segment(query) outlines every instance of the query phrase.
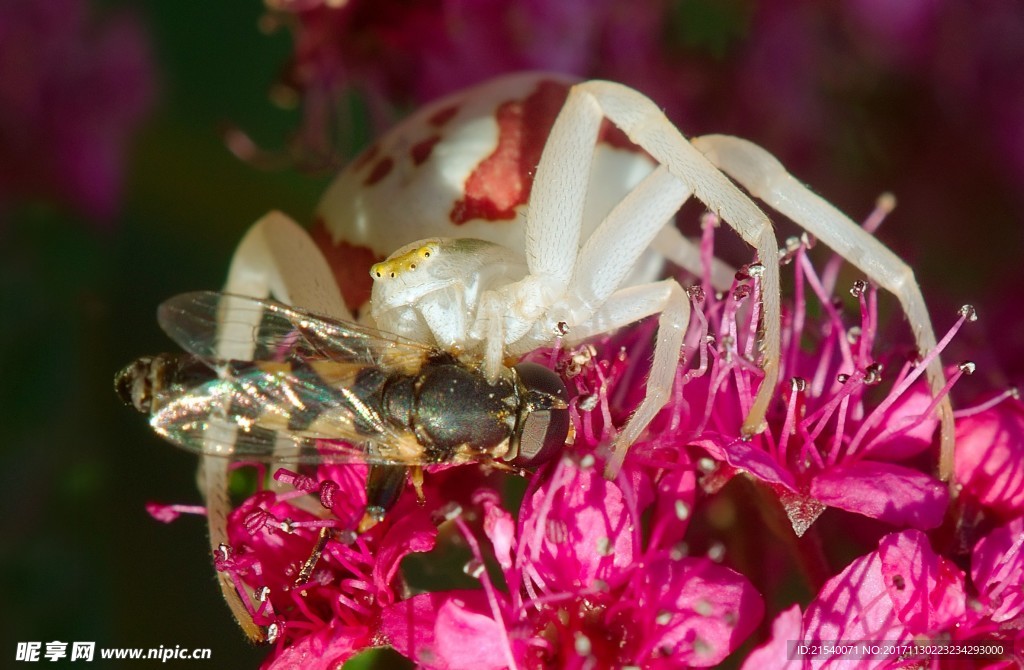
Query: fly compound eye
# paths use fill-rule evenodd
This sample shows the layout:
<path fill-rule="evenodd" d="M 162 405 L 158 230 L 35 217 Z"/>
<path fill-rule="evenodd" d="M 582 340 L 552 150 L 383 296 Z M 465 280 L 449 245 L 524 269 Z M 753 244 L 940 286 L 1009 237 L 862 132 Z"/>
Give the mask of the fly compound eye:
<path fill-rule="evenodd" d="M 518 467 L 536 467 L 550 460 L 560 452 L 565 443 L 569 429 L 568 394 L 565 386 L 559 376 L 549 369 L 534 363 L 522 363 L 514 367 L 523 391 L 523 395 L 513 437 L 513 451 L 516 455 L 510 463 Z"/>

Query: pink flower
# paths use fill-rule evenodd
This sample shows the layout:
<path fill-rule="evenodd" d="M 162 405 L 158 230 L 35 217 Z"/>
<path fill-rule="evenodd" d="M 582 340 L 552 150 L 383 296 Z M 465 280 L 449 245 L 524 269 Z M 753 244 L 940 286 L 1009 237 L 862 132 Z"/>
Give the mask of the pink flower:
<path fill-rule="evenodd" d="M 981 514 L 958 517 L 959 546 L 974 550 L 970 582 L 949 550 L 935 551 L 923 531 L 938 528 L 949 506 L 947 487 L 932 477 L 935 403 L 919 377 L 933 351 L 917 362 L 880 336 L 876 290 L 863 283 L 854 284 L 852 319 L 833 298 L 837 262 L 817 273 L 803 244 L 793 243 L 788 265 L 797 277 L 783 325 L 783 379 L 764 434 L 745 441 L 738 432 L 763 372 L 754 362 L 759 316 L 757 265 L 742 269 L 729 292 L 714 296 L 709 285 L 691 289 L 693 310 L 679 382 L 612 482 L 601 477 L 606 449 L 641 397 L 651 342 L 651 323 L 624 330 L 576 348 L 535 351 L 528 358 L 559 370 L 569 389 L 574 444 L 562 456 L 531 474 L 523 497 L 500 493 L 519 478 L 473 466 L 431 468 L 424 481 L 425 506 L 407 489 L 381 524 L 364 533 L 355 532 L 365 508 L 365 466 L 321 465 L 311 477 L 279 469 L 276 490 L 259 490 L 229 516 L 230 550 L 218 558 L 218 568 L 255 594 L 253 619 L 282 631 L 268 668 L 340 662 L 368 647 L 389 645 L 424 668 L 653 667 L 708 666 L 722 662 L 756 631 L 768 602 L 792 602 L 784 584 L 800 581 L 811 597 L 804 610 L 773 611 L 775 635 L 808 641 L 851 638 L 905 640 L 921 636 L 1013 636 L 1020 606 L 1012 570 L 1018 555 L 1012 529 L 989 532 L 992 521 Z M 960 421 L 967 452 L 958 463 L 960 482 L 1015 481 L 1009 455 L 1002 471 L 978 473 L 974 463 L 1021 446 L 1012 421 L 1018 405 L 1007 402 L 973 409 L 974 422 Z M 459 545 L 469 546 L 470 559 L 459 561 L 466 575 L 439 574 L 410 592 L 408 567 L 419 562 L 436 566 Z M 838 533 L 850 554 L 843 559 L 808 550 Z M 705 220 L 703 253 L 710 258 L 716 230 L 710 217 Z M 983 421 L 994 411 L 1003 437 L 993 443 Z M 779 637 L 751 656 L 757 660 L 785 648 Z M 173 506 L 156 509 L 162 519 L 189 509 Z M 799 540 L 774 515 L 785 512 Z M 966 309 L 942 346 L 972 313 Z M 824 516 L 828 506 L 856 515 Z M 951 377 L 950 386 L 970 367 L 962 365 Z"/>
<path fill-rule="evenodd" d="M 677 495 L 681 502 L 694 495 L 692 471 L 682 463 L 678 470 L 667 471 L 655 488 L 642 472 L 623 473 L 615 483 L 604 480 L 591 458 L 583 466 L 567 458 L 537 474 L 540 486 L 532 486 L 513 533 L 512 517 L 498 506 L 495 494 L 484 490 L 477 496 L 486 513 L 484 527 L 509 592 L 498 592 L 484 570 L 477 542 L 465 524 L 459 524 L 473 549 L 484 591 L 432 592 L 396 604 L 385 611 L 383 630 L 390 644 L 425 668 L 466 668 L 617 667 L 633 664 L 657 668 L 712 665 L 721 661 L 755 629 L 764 608 L 760 597 L 743 576 L 708 559 L 688 556 L 662 543 L 675 541 L 686 527 L 688 515 L 653 507 L 651 539 L 643 543 L 640 515 L 654 503 L 650 490 Z"/>
<path fill-rule="evenodd" d="M 957 446 L 955 462 L 955 477 L 964 489 L 964 495 L 972 498 L 985 507 L 1005 517 L 1024 515 L 1024 405 L 1019 398 L 1010 396 L 992 407 L 964 417 L 957 422 Z"/>
<path fill-rule="evenodd" d="M 109 16 L 101 20 L 89 20 L 84 0 L 56 0 L 45 2 L 15 0 L 0 7 L 0 207 L 15 198 L 38 197 L 62 201 L 90 217 L 103 221 L 115 215 L 121 195 L 123 164 L 128 143 L 154 99 L 153 67 L 144 32 L 136 20 L 128 15 Z"/>
<path fill-rule="evenodd" d="M 936 403 L 920 378 L 928 359 L 939 352 L 928 352 L 920 365 L 892 351 L 873 352 L 879 332 L 876 290 L 862 281 L 852 288 L 861 315 L 852 325 L 833 303 L 834 267 L 819 278 L 802 244 L 791 250 L 797 286 L 783 326 L 779 400 L 769 409 L 768 430 L 748 441 L 739 434 L 739 427 L 750 406 L 762 372 L 753 364 L 759 315 L 757 269 L 742 270 L 728 295 L 716 297 L 710 285 L 692 292 L 694 315 L 687 336 L 688 350 L 697 367 L 685 373 L 680 402 L 674 407 L 679 425 L 674 434 L 679 442 L 698 446 L 719 463 L 723 481 L 736 472 L 745 472 L 769 485 L 781 499 L 798 534 L 802 534 L 826 507 L 835 507 L 895 524 L 927 529 L 940 525 L 949 500 L 946 485 L 920 470 L 916 460 L 929 449 L 937 423 L 932 414 Z M 704 254 L 710 263 L 714 220 L 705 221 Z M 812 301 L 820 305 L 821 317 L 810 317 Z M 973 314 L 965 310 L 953 331 Z M 889 388 L 879 401 L 878 388 Z M 965 366 L 954 379 L 971 368 Z"/>
<path fill-rule="evenodd" d="M 950 560 L 934 552 L 925 534 L 912 529 L 882 537 L 878 550 L 854 560 L 847 568 L 827 582 L 802 616 L 797 606 L 781 613 L 773 624 L 772 639 L 750 655 L 743 668 L 782 667 L 788 660 L 793 667 L 808 667 L 813 658 L 796 652 L 794 642 L 809 645 L 868 642 L 913 643 L 922 644 L 961 641 L 976 643 L 1001 643 L 1005 653 L 986 657 L 980 654 L 967 655 L 972 667 L 1008 667 L 996 657 L 1021 659 L 1013 642 L 1021 640 L 1024 599 L 1020 595 L 1024 577 L 1021 549 L 1024 538 L 1024 526 L 1019 519 L 981 539 L 972 553 L 971 586 L 967 584 L 966 575 Z M 858 660 L 868 667 L 907 667 L 899 655 L 856 652 L 845 657 L 821 653 L 813 667 L 845 667 L 853 660 Z M 949 662 L 959 659 L 936 657 L 935 661 Z"/>
<path fill-rule="evenodd" d="M 278 628 L 277 645 L 264 668 L 332 668 L 375 643 L 382 610 L 397 600 L 404 585 L 399 575 L 399 564 L 408 553 L 429 551 L 435 544 L 436 528 L 427 510 L 408 499 L 397 507 L 391 516 L 367 533 L 353 533 L 365 505 L 365 466 L 326 465 L 319 467 L 316 480 L 280 469 L 274 478 L 295 490 L 280 493 L 259 491 L 231 513 L 228 522 L 230 545 L 217 561 L 218 569 L 256 594 L 253 617 L 258 625 Z M 311 492 L 319 498 L 318 507 L 330 514 L 314 514 L 305 502 Z M 319 557 L 315 552 L 321 528 L 331 531 Z M 316 562 L 305 578 L 300 571 L 313 556 Z"/>

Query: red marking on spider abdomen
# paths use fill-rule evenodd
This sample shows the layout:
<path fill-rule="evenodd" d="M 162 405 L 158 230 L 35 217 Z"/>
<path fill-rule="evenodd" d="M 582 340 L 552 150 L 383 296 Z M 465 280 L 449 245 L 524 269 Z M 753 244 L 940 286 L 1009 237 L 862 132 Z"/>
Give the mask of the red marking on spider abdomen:
<path fill-rule="evenodd" d="M 364 186 L 370 186 L 377 183 L 389 174 L 394 166 L 394 162 L 392 158 L 388 157 L 383 157 L 374 165 L 369 175 L 364 182 Z"/>
<path fill-rule="evenodd" d="M 385 260 L 366 246 L 353 245 L 345 241 L 334 243 L 322 217 L 317 217 L 311 230 L 311 237 L 326 259 L 333 273 L 347 307 L 355 314 L 369 302 L 373 283 L 369 273 L 370 268 L 373 264 Z"/>
<path fill-rule="evenodd" d="M 350 170 L 357 171 L 361 169 L 372 161 L 379 155 L 380 147 L 378 144 L 373 144 L 358 155 L 353 161 L 349 167 Z"/>
<path fill-rule="evenodd" d="M 535 171 L 555 120 L 568 94 L 569 84 L 546 80 L 538 82 L 536 90 L 524 99 L 505 102 L 497 108 L 496 115 L 499 131 L 498 147 L 472 171 L 464 185 L 464 197 L 456 201 L 450 213 L 451 223 L 462 224 L 475 219 L 490 221 L 506 221 L 515 219 L 517 208 L 528 201 Z M 616 148 L 644 153 L 642 149 L 630 141 L 624 132 L 605 118 L 600 131 L 598 141 Z"/>
<path fill-rule="evenodd" d="M 532 184 L 533 174 L 555 119 L 567 96 L 568 88 L 567 84 L 551 81 L 541 81 L 534 92 L 524 99 L 505 102 L 497 108 L 496 115 L 499 131 L 498 143 L 494 152 L 480 163 L 465 181 L 463 197 L 455 202 L 450 214 L 451 221 L 456 224 L 462 224 L 474 219 L 495 220 L 510 220 L 515 218 L 516 208 L 527 202 Z"/>
<path fill-rule="evenodd" d="M 428 118 L 428 123 L 433 126 L 440 128 L 446 124 L 459 112 L 459 105 L 450 105 L 436 112 Z"/>
<path fill-rule="evenodd" d="M 419 142 L 412 147 L 410 151 L 410 156 L 414 165 L 419 166 L 429 158 L 435 146 L 442 138 L 438 135 L 434 135 L 424 140 Z"/>

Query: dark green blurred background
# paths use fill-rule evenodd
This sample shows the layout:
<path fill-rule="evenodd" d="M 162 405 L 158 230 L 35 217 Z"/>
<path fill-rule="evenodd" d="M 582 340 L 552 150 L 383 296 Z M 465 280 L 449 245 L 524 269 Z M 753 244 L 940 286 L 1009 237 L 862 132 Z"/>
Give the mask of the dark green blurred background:
<path fill-rule="evenodd" d="M 210 647 L 214 656 L 208 667 L 255 667 L 266 653 L 246 644 L 220 597 L 208 554 L 203 519 L 187 516 L 168 526 L 150 519 L 143 506 L 148 501 L 198 503 L 194 458 L 157 440 L 141 417 L 119 403 L 112 390 L 112 374 L 136 356 L 172 348 L 154 321 L 156 305 L 178 292 L 221 286 L 233 247 L 249 225 L 272 208 L 307 222 L 327 179 L 288 171 L 267 174 L 242 163 L 227 152 L 218 130 L 226 122 L 245 130 L 264 146 L 282 147 L 299 116 L 270 105 L 267 92 L 292 49 L 287 32 L 266 36 L 256 28 L 264 7 L 256 0 L 149 2 L 132 3 L 149 30 L 158 70 L 159 100 L 132 148 L 122 213 L 113 226 L 103 227 L 55 206 L 34 202 L 16 204 L 0 234 L 0 407 L 3 418 L 0 479 L 0 666 L 10 666 L 16 641 L 95 641 L 99 647 Z M 881 236 L 900 253 L 916 260 L 925 297 L 943 310 L 935 319 L 940 333 L 954 321 L 954 307 L 967 300 L 979 303 L 982 318 L 999 306 L 1003 321 L 983 323 L 962 339 L 958 354 L 980 346 L 972 356 L 990 363 L 984 383 L 998 388 L 1022 370 L 1019 313 L 1024 235 L 1009 182 L 973 180 L 961 191 L 920 186 L 928 202 L 890 220 Z M 866 214 L 875 195 L 902 176 L 900 156 L 927 147 L 970 146 L 972 137 L 935 126 L 928 137 L 906 132 L 920 115 L 915 91 L 871 108 L 853 108 L 838 123 L 849 130 L 848 144 L 863 145 L 867 126 L 889 130 L 872 149 L 873 166 L 852 168 L 848 174 L 872 173 L 872 180 L 838 189 L 843 173 L 801 175 L 857 218 Z M 984 351 L 987 335 L 995 334 L 1008 349 Z M 961 169 L 974 173 L 985 157 L 977 153 Z M 126 662 L 124 667 L 144 667 L 146 662 Z M 940 220 L 945 211 L 961 218 Z"/>
<path fill-rule="evenodd" d="M 136 356 L 172 348 L 154 322 L 158 302 L 178 292 L 221 285 L 233 247 L 249 224 L 274 207 L 306 220 L 325 182 L 289 173 L 267 174 L 243 165 L 226 151 L 217 129 L 222 122 L 233 122 L 269 145 L 279 145 L 297 119 L 267 103 L 267 90 L 292 46 L 286 32 L 268 37 L 256 30 L 263 6 L 241 0 L 233 2 L 144 2 L 136 7 L 150 30 L 159 70 L 159 103 L 131 151 L 123 213 L 110 230 L 41 203 L 19 207 L 0 238 L 0 409 L 4 418 L 0 449 L 5 464 L 0 472 L 0 603 L 0 666 L 12 667 L 16 641 L 95 641 L 98 647 L 211 647 L 214 661 L 190 666 L 255 668 L 266 652 L 247 645 L 222 600 L 213 575 L 202 518 L 187 516 L 168 526 L 153 521 L 143 509 L 147 501 L 199 503 L 195 482 L 196 459 L 155 439 L 142 416 L 121 405 L 112 390 L 112 373 Z M 146 662 L 125 662 L 124 667 L 146 667 Z"/>

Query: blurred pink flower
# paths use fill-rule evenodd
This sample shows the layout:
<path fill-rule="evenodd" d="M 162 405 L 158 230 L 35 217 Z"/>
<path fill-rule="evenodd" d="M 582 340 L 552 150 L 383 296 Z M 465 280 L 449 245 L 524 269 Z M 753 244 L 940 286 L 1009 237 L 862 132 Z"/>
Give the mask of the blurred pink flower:
<path fill-rule="evenodd" d="M 1024 514 L 1024 403 L 1018 398 L 1010 395 L 994 406 L 961 418 L 957 423 L 957 448 L 955 456 L 955 478 L 963 487 L 963 494 L 1005 518 Z"/>
<path fill-rule="evenodd" d="M 685 556 L 678 548 L 667 545 L 685 532 L 687 515 L 654 507 L 651 524 L 655 529 L 645 547 L 640 534 L 641 517 L 653 502 L 651 482 L 641 472 L 624 473 L 615 483 L 604 480 L 591 457 L 581 464 L 567 458 L 546 468 L 534 479 L 544 481 L 529 492 L 517 525 L 497 503 L 497 495 L 483 491 L 479 497 L 487 512 L 484 527 L 509 592 L 497 592 L 484 571 L 481 552 L 474 537 L 466 535 L 475 554 L 484 591 L 432 592 L 393 605 L 384 614 L 384 631 L 389 642 L 424 668 L 584 667 L 615 668 L 630 664 L 653 668 L 704 667 L 720 662 L 755 629 L 763 613 L 762 599 L 743 576 L 706 558 Z M 680 470 L 665 471 L 656 491 L 673 494 L 678 506 L 694 494 L 692 470 L 680 463 Z"/>
<path fill-rule="evenodd" d="M 103 223 L 116 214 L 121 198 L 123 165 L 128 144 L 154 99 L 153 65 L 144 31 L 136 19 L 124 13 L 91 20 L 86 0 L 12 0 L 0 6 L 0 208 L 15 199 L 40 198 L 58 200 Z"/>
<path fill-rule="evenodd" d="M 599 73 L 603 61 L 621 62 L 621 73 L 646 72 L 638 64 L 655 67 L 658 62 L 658 41 L 651 38 L 661 27 L 664 1 L 633 3 L 622 0 L 570 0 L 554 3 L 543 0 L 428 0 L 424 3 L 393 0 L 331 2 L 323 0 L 264 0 L 280 22 L 292 28 L 295 44 L 294 54 L 281 79 L 283 87 L 303 102 L 304 120 L 299 139 L 304 151 L 319 156 L 333 156 L 350 134 L 349 97 L 353 92 L 361 96 L 379 130 L 396 121 L 396 111 L 427 102 L 440 96 L 510 71 L 543 70 L 584 76 Z M 659 72 L 669 73 L 664 66 L 657 66 Z"/>
<path fill-rule="evenodd" d="M 1004 642 L 1004 653 L 992 658 L 973 653 L 959 658 L 935 656 L 933 660 L 942 664 L 961 663 L 955 667 L 1011 667 L 1007 660 L 1023 661 L 1018 646 L 1024 631 L 1024 600 L 1020 595 L 1024 580 L 1024 558 L 1020 549 L 1024 539 L 1024 522 L 1019 518 L 978 541 L 971 555 L 971 583 L 953 561 L 936 553 L 922 531 L 910 530 L 883 536 L 876 551 L 855 559 L 847 568 L 827 582 L 801 616 L 798 606 L 785 610 L 774 621 L 771 639 L 749 656 L 743 668 L 783 667 L 787 658 L 793 667 L 811 667 L 812 658 L 794 654 L 793 644 L 888 643 L 918 643 L 969 641 L 976 643 Z M 846 667 L 856 659 L 865 667 L 912 667 L 913 661 L 886 654 L 875 657 L 859 653 L 846 657 L 824 654 L 815 661 L 812 667 Z"/>

